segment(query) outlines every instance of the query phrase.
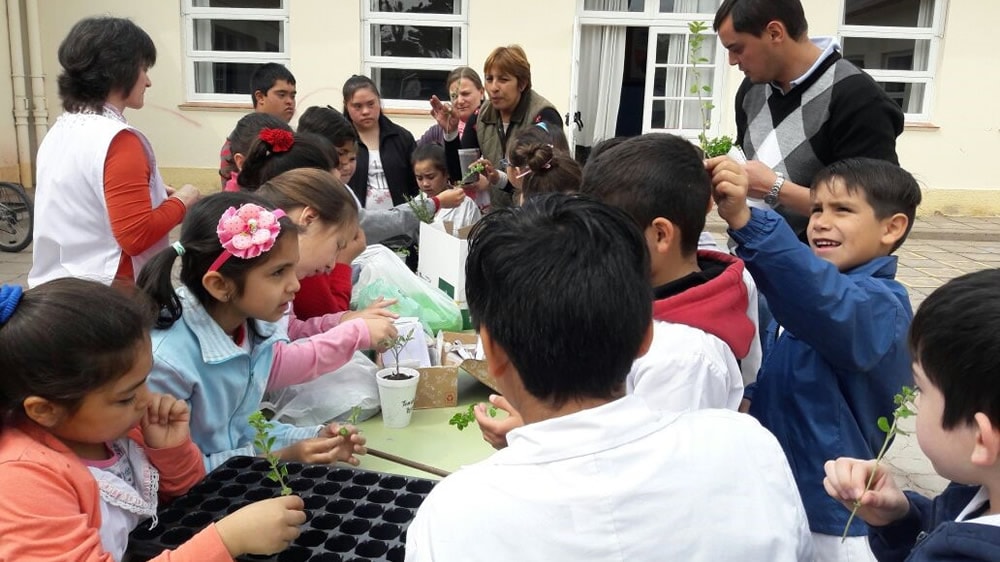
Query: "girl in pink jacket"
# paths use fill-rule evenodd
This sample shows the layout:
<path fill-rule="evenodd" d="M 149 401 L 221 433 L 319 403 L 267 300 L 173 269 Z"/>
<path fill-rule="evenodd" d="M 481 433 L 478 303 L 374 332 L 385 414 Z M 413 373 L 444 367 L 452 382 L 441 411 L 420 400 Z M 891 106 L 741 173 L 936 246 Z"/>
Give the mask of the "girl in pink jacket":
<path fill-rule="evenodd" d="M 182 495 L 205 475 L 200 453 L 190 439 L 188 404 L 170 396 L 150 393 L 145 384 L 152 362 L 149 332 L 152 322 L 147 309 L 116 290 L 93 281 L 65 278 L 44 283 L 23 294 L 20 286 L 0 286 L 0 396 L 0 498 L 0 560 L 35 561 L 118 561 L 124 556 L 129 534 L 142 519 L 155 516 L 160 501 Z M 253 503 L 207 527 L 175 550 L 163 552 L 153 560 L 227 561 L 244 554 L 271 554 L 283 549 L 299 534 L 299 527 L 306 519 L 301 498 L 288 496 Z"/>

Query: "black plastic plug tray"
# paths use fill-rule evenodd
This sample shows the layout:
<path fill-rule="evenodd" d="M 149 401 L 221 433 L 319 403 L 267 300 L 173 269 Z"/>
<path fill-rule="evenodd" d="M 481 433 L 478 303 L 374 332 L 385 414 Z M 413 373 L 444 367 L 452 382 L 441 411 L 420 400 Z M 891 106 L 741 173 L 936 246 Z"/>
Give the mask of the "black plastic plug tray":
<path fill-rule="evenodd" d="M 286 550 L 271 556 L 249 555 L 237 558 L 242 561 L 323 562 L 404 561 L 405 532 L 420 505 L 437 481 L 338 466 L 309 465 L 288 462 L 288 486 L 304 500 L 307 517 L 300 536 Z M 267 477 L 270 469 L 266 461 L 252 457 L 234 457 L 215 469 L 185 495 L 162 507 L 158 513 L 158 524 L 151 529 L 151 519 L 143 522 L 130 534 L 129 551 L 132 560 L 148 560 L 166 549 L 176 548 L 211 523 L 254 501 L 275 497 L 279 494 L 278 485 Z"/>

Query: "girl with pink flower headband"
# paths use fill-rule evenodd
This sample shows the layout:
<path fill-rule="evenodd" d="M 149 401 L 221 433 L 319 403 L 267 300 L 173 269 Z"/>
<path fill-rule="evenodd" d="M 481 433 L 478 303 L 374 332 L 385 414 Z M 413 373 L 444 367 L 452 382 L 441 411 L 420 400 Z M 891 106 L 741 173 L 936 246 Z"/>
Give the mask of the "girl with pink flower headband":
<path fill-rule="evenodd" d="M 201 450 L 208 471 L 235 455 L 255 455 L 249 416 L 256 411 L 265 392 L 309 381 L 346 365 L 356 350 L 376 347 L 377 343 L 396 336 L 392 313 L 383 309 L 331 314 L 304 321 L 297 320 L 288 307 L 300 286 L 297 276 L 299 258 L 298 229 L 282 210 L 249 193 L 220 193 L 207 197 L 192 208 L 183 224 L 179 242 L 154 257 L 141 272 L 138 283 L 156 305 L 160 315 L 152 335 L 154 365 L 148 383 L 155 392 L 168 393 L 191 404 L 191 437 Z M 276 451 L 283 460 L 314 463 L 359 462 L 355 455 L 365 454 L 365 439 L 349 426 L 345 437 L 340 434 L 341 427 L 335 423 L 318 427 L 297 427 L 277 422 L 271 434 L 276 438 Z M 171 269 L 177 257 L 181 256 L 180 286 L 175 290 L 171 282 Z"/>

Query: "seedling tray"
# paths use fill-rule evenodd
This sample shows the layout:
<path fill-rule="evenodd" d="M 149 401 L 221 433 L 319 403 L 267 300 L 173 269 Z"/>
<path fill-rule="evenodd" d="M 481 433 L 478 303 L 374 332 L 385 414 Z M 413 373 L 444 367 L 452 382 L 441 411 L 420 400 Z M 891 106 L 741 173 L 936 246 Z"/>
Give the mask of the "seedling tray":
<path fill-rule="evenodd" d="M 242 561 L 323 562 L 403 561 L 406 529 L 423 500 L 437 481 L 338 466 L 287 463 L 289 487 L 304 500 L 307 517 L 300 536 L 286 550 L 271 556 L 249 555 L 237 558 Z M 147 560 L 167 549 L 176 548 L 211 523 L 254 501 L 278 496 L 278 485 L 267 477 L 270 467 L 264 459 L 249 457 L 233 457 L 210 473 L 186 494 L 159 509 L 157 526 L 150 529 L 150 520 L 142 522 L 130 535 L 129 552 L 135 560 Z"/>

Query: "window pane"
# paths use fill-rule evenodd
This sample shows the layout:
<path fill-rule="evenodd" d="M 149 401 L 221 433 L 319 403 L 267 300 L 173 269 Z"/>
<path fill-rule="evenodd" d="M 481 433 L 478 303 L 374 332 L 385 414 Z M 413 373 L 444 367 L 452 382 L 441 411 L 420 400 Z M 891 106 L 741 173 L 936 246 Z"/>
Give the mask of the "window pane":
<path fill-rule="evenodd" d="M 194 21 L 194 50 L 253 52 L 283 52 L 283 47 L 281 38 L 283 23 L 279 21 L 244 20 L 201 19 Z"/>
<path fill-rule="evenodd" d="M 247 9 L 282 9 L 282 0 L 192 0 L 193 7 L 228 8 Z"/>
<path fill-rule="evenodd" d="M 624 12 L 644 12 L 644 0 L 584 0 L 584 11 L 601 11 Z"/>
<path fill-rule="evenodd" d="M 892 82 L 877 82 L 886 92 L 889 97 L 900 106 L 904 113 L 924 113 L 924 97 L 926 84 L 922 83 Z"/>
<path fill-rule="evenodd" d="M 721 3 L 721 0 L 659 0 L 659 13 L 697 13 L 714 14 L 717 10 Z"/>
<path fill-rule="evenodd" d="M 461 15 L 461 0 L 370 0 L 370 8 L 372 12 L 408 13 L 431 14 Z"/>
<path fill-rule="evenodd" d="M 373 68 L 372 77 L 378 86 L 382 97 L 386 99 L 413 100 L 428 101 L 432 95 L 436 95 L 441 99 L 448 99 L 448 94 L 445 82 L 450 71 L 444 70 L 429 70 L 402 68 Z"/>
<path fill-rule="evenodd" d="M 252 73 L 262 64 L 256 63 L 240 63 L 199 61 L 194 63 L 195 69 L 195 92 L 200 93 L 241 94 L 250 94 L 250 80 Z"/>
<path fill-rule="evenodd" d="M 682 128 L 687 129 L 701 129 L 702 123 L 701 110 L 701 106 L 698 100 L 685 100 L 683 103 L 683 117 Z M 709 117 L 711 117 L 709 112 Z"/>
<path fill-rule="evenodd" d="M 379 56 L 416 57 L 425 58 L 462 58 L 460 37 L 461 33 L 460 27 L 414 26 L 391 25 L 372 25 L 372 56 Z"/>
<path fill-rule="evenodd" d="M 865 69 L 904 70 L 923 71 L 928 70 L 930 40 L 896 39 L 846 37 L 843 41 L 843 53 L 845 58 Z"/>
<path fill-rule="evenodd" d="M 650 127 L 653 129 L 662 129 L 666 128 L 666 110 L 665 106 L 667 102 L 674 103 L 670 100 L 654 100 L 652 103 L 651 120 Z M 673 109 L 670 113 L 674 113 Z"/>
<path fill-rule="evenodd" d="M 844 23 L 848 25 L 861 25 L 907 27 L 931 27 L 933 21 L 934 5 L 934 0 L 845 0 L 845 18 Z"/>

